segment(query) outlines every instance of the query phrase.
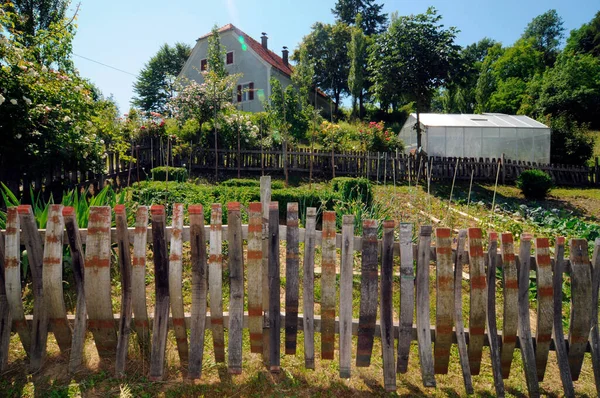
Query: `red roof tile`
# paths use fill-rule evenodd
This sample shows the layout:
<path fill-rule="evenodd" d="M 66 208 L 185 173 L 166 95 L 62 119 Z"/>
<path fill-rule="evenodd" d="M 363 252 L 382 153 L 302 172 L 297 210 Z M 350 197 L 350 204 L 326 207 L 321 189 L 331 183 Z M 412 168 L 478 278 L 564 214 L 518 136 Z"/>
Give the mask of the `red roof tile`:
<path fill-rule="evenodd" d="M 228 24 L 218 29 L 219 34 L 225 32 L 232 30 L 238 35 L 243 37 L 246 44 L 264 60 L 290 78 L 293 72 L 293 67 L 289 64 L 286 65 L 281 57 L 272 51 L 264 48 L 261 43 L 260 43 L 236 27 L 232 24 Z M 212 35 L 212 32 L 211 32 L 200 37 L 199 41 Z M 328 98 L 320 89 L 318 91 L 321 96 Z"/>

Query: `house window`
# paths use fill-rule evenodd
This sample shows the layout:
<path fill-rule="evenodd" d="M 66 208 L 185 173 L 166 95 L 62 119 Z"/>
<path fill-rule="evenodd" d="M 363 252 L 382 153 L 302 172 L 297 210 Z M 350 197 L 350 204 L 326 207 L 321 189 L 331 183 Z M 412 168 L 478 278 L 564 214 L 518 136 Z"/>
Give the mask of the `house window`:
<path fill-rule="evenodd" d="M 200 64 L 201 68 L 201 71 L 206 71 L 207 69 L 207 59 L 202 59 L 201 62 L 201 66 Z"/>
<path fill-rule="evenodd" d="M 251 82 L 247 83 L 241 84 L 237 86 L 237 102 L 243 102 L 250 101 L 254 100 L 254 82 Z"/>
<path fill-rule="evenodd" d="M 233 64 L 234 62 L 234 55 L 233 51 L 226 53 L 226 64 L 229 65 Z"/>

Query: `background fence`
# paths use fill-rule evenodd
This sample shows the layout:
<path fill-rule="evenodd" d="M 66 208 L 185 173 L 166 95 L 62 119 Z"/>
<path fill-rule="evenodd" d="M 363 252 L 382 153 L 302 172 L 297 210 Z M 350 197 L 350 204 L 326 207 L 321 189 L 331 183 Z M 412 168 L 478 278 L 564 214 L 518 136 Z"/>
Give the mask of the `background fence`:
<path fill-rule="evenodd" d="M 184 226 L 184 205 L 174 203 L 172 226 L 167 228 L 164 206 L 151 206 L 151 229 L 146 206 L 137 210 L 135 228 L 127 228 L 125 207 L 116 206 L 113 217 L 110 207 L 91 207 L 87 229 L 79 230 L 73 209 L 52 204 L 46 230 L 38 230 L 30 205 L 8 209 L 7 229 L 0 234 L 0 367 L 6 369 L 12 325 L 29 357 L 30 370 L 36 373 L 44 364 L 48 331 L 53 333 L 73 372 L 82 366 L 86 331 L 91 331 L 100 358 L 113 360 L 117 377 L 124 375 L 130 332 L 138 334 L 139 349 L 150 353 L 149 378 L 157 381 L 164 377 L 167 330 L 173 328 L 180 360 L 190 379 L 201 378 L 205 335 L 210 329 L 213 339 L 213 354 L 216 362 L 226 362 L 231 374 L 243 372 L 243 329 L 249 329 L 250 352 L 263 354 L 271 372 L 280 372 L 281 329 L 285 329 L 284 355 L 296 355 L 298 330 L 303 333 L 305 368 L 315 368 L 315 359 L 332 360 L 337 345 L 339 352 L 339 377 L 352 377 L 352 335 L 358 336 L 355 367 L 370 366 L 374 337 L 381 339 L 383 364 L 382 384 L 387 391 L 396 391 L 397 373 L 407 373 L 411 341 L 417 341 L 423 386 L 436 387 L 435 375 L 448 373 L 451 345 L 457 342 L 466 391 L 473 392 L 472 376 L 480 373 L 483 345 L 489 345 L 496 395 L 504 396 L 504 381 L 510 374 L 514 349 L 520 349 L 529 396 L 540 396 L 539 383 L 544 378 L 549 349 L 556 351 L 565 396 L 574 396 L 573 381 L 579 378 L 585 353 L 590 349 L 596 386 L 600 393 L 600 337 L 598 329 L 598 294 L 600 283 L 600 240 L 595 243 L 593 259 L 589 261 L 587 240 L 557 238 L 552 259 L 548 239 L 523 234 L 517 251 L 511 234 L 489 233 L 486 252 L 481 228 L 470 228 L 453 237 L 451 229 L 383 221 L 383 239 L 377 239 L 377 220 L 364 220 L 362 237 L 354 236 L 354 216 L 344 216 L 341 234 L 336 231 L 335 212 L 323 212 L 322 231 L 316 231 L 316 209 L 308 209 L 305 229 L 298 226 L 298 204 L 288 203 L 286 225 L 280 225 L 278 203 L 271 202 L 267 184 L 261 190 L 261 202 L 249 204 L 247 225 L 243 226 L 240 203 L 228 203 L 228 225 L 222 225 L 222 206 L 214 203 L 210 210 L 210 226 L 205 225 L 205 210 L 199 204 L 187 207 L 188 226 Z M 69 244 L 77 288 L 76 314 L 66 315 L 62 278 L 63 248 Z M 21 244 L 27 249 L 33 284 L 33 316 L 24 315 L 21 285 Z M 182 286 L 182 242 L 190 242 L 192 290 L 191 313 L 184 313 Z M 116 243 L 122 293 L 120 314 L 113 314 L 111 298 L 111 245 Z M 354 253 L 360 252 L 360 319 L 351 318 Z M 568 337 L 563 336 L 562 313 L 562 285 L 565 271 L 572 285 Z M 146 259 L 150 241 L 153 259 L 156 303 L 147 303 L 145 289 Z M 532 336 L 529 310 L 530 270 L 535 270 L 537 295 L 536 331 Z M 501 271 L 503 288 L 503 331 L 497 329 L 496 296 L 496 269 Z M 223 241 L 228 243 L 227 263 L 230 289 L 228 312 L 223 307 Z M 468 329 L 463 321 L 462 290 L 463 266 L 468 264 L 469 296 Z M 320 313 L 315 315 L 315 249 L 321 248 Z M 430 326 L 430 265 L 436 270 L 435 324 Z M 399 319 L 393 319 L 393 278 L 400 277 Z M 281 275 L 286 275 L 284 308 L 281 312 Z M 285 241 L 285 263 L 280 263 L 281 241 Z M 315 347 L 315 333 L 321 334 L 321 347 Z M 228 344 L 225 350 L 224 326 L 228 326 Z M 147 306 L 154 306 L 154 316 L 149 316 Z M 335 286 L 339 272 L 339 291 Z"/>
<path fill-rule="evenodd" d="M 557 185 L 576 186 L 600 186 L 600 169 L 597 158 L 594 166 L 550 165 L 499 158 L 448 158 L 419 156 L 419 158 L 395 152 L 375 152 L 345 151 L 337 153 L 299 148 L 290 148 L 285 154 L 280 150 L 217 150 L 218 161 L 215 162 L 215 150 L 197 149 L 174 155 L 170 145 L 154 139 L 134 147 L 132 161 L 122 161 L 117 153 L 107 153 L 105 173 L 97 174 L 58 164 L 48 169 L 44 176 L 21 176 L 19 180 L 5 182 L 13 192 L 17 192 L 19 187 L 33 184 L 36 190 L 44 185 L 48 192 L 52 191 L 55 197 L 60 197 L 66 188 L 94 185 L 100 189 L 108 179 L 118 186 L 127 186 L 134 182 L 151 178 L 150 170 L 155 167 L 168 165 L 187 168 L 192 175 L 214 178 L 216 166 L 219 178 L 241 175 L 283 175 L 286 169 L 295 176 L 323 179 L 339 176 L 364 177 L 377 182 L 400 183 L 426 177 L 430 174 L 433 181 L 452 181 L 456 170 L 456 180 L 470 180 L 471 176 L 478 182 L 495 183 L 497 173 L 501 184 L 514 183 L 522 171 L 534 168 L 548 172 Z M 497 169 L 502 164 L 499 175 Z"/>

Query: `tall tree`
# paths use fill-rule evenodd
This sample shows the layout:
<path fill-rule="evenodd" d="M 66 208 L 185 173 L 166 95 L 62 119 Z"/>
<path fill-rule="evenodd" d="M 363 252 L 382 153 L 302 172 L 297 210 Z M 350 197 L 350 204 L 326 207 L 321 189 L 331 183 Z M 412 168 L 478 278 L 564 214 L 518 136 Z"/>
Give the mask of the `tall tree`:
<path fill-rule="evenodd" d="M 191 47 L 183 43 L 177 43 L 172 47 L 165 43 L 158 51 L 145 65 L 134 84 L 134 91 L 136 95 L 132 101 L 133 105 L 147 112 L 154 111 L 162 114 L 167 111 L 166 105 L 169 99 L 173 97 L 175 90 L 175 80 L 189 56 L 191 52 Z"/>
<path fill-rule="evenodd" d="M 419 116 L 421 112 L 429 107 L 432 96 L 437 89 L 446 84 L 449 76 L 459 58 L 459 46 L 454 43 L 457 32 L 456 28 L 452 27 L 445 29 L 440 22 L 442 18 L 435 8 L 429 8 L 426 13 L 400 17 L 392 22 L 388 30 L 378 37 L 371 51 L 369 66 L 373 76 L 374 88 L 380 99 L 388 92 L 400 92 L 410 101 L 414 101 L 417 117 L 416 129 L 417 133 L 417 146 L 421 147 L 421 133 Z"/>
<path fill-rule="evenodd" d="M 359 26 L 363 31 L 365 35 L 369 36 L 383 32 L 385 30 L 387 22 L 387 15 L 382 13 L 383 4 L 374 4 L 374 0 L 338 0 L 331 11 L 336 16 L 336 20 L 351 25 Z M 356 18 L 359 13 L 362 17 L 358 22 Z"/>
<path fill-rule="evenodd" d="M 367 43 L 365 35 L 360 27 L 362 18 L 359 13 L 357 16 L 357 26 L 352 28 L 352 36 L 349 48 L 350 67 L 349 72 L 348 83 L 349 91 L 352 96 L 352 113 L 360 118 L 362 116 L 363 100 L 363 94 L 366 80 L 365 71 L 367 55 Z M 361 104 L 357 112 L 357 100 Z"/>
<path fill-rule="evenodd" d="M 214 24 L 211 34 L 208 39 L 207 58 L 207 66 L 208 70 L 212 70 L 219 77 L 223 77 L 227 76 L 228 72 L 225 68 L 225 55 L 226 51 L 224 47 L 220 42 L 220 38 L 217 26 Z"/>
<path fill-rule="evenodd" d="M 351 40 L 351 31 L 349 26 L 345 23 L 339 22 L 334 25 L 318 22 L 313 25 L 311 34 L 304 37 L 300 47 L 304 47 L 308 55 L 308 59 L 315 65 L 314 69 L 315 73 L 314 80 L 317 86 L 324 90 L 331 97 L 333 97 L 335 104 L 334 113 L 337 114 L 341 99 L 348 91 L 348 79 L 349 67 L 348 44 Z M 293 59 L 298 60 L 301 49 L 297 49 L 293 55 Z"/>
<path fill-rule="evenodd" d="M 538 51 L 542 52 L 544 56 L 544 62 L 546 66 L 552 66 L 556 59 L 558 52 L 558 48 L 564 35 L 563 21 L 555 9 L 552 9 L 534 18 L 527 26 L 522 36 L 522 39 L 532 39 L 534 48 Z"/>
<path fill-rule="evenodd" d="M 5 3 L 9 6 L 8 11 L 15 13 L 19 18 L 14 21 L 14 29 L 23 33 L 20 38 L 27 45 L 31 45 L 38 31 L 43 30 L 47 30 L 53 23 L 57 23 L 63 20 L 67 9 L 71 0 L 13 0 Z"/>
<path fill-rule="evenodd" d="M 569 53 L 590 54 L 596 57 L 600 57 L 600 11 L 598 11 L 592 20 L 588 23 L 584 24 L 578 29 L 574 29 L 567 40 L 565 48 L 565 52 Z"/>
<path fill-rule="evenodd" d="M 313 80 L 315 71 L 314 70 L 314 63 L 309 57 L 305 46 L 301 46 L 298 50 L 297 57 L 297 62 L 291 77 L 294 84 L 298 88 L 303 105 L 309 105 L 309 97 L 314 86 Z"/>

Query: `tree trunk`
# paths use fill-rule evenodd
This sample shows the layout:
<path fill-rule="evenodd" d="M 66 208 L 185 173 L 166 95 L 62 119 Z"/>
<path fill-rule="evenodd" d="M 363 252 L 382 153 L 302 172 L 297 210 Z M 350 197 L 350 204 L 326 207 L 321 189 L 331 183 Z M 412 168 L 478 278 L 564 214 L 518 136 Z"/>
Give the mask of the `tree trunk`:
<path fill-rule="evenodd" d="M 359 119 L 363 119 L 362 118 L 364 114 L 364 93 L 361 91 L 359 98 L 359 115 L 358 113 Z"/>
<path fill-rule="evenodd" d="M 285 182 L 286 188 L 289 184 L 289 176 L 288 172 L 287 155 L 287 139 L 284 139 L 282 144 L 283 154 L 283 161 L 285 180 Z"/>

